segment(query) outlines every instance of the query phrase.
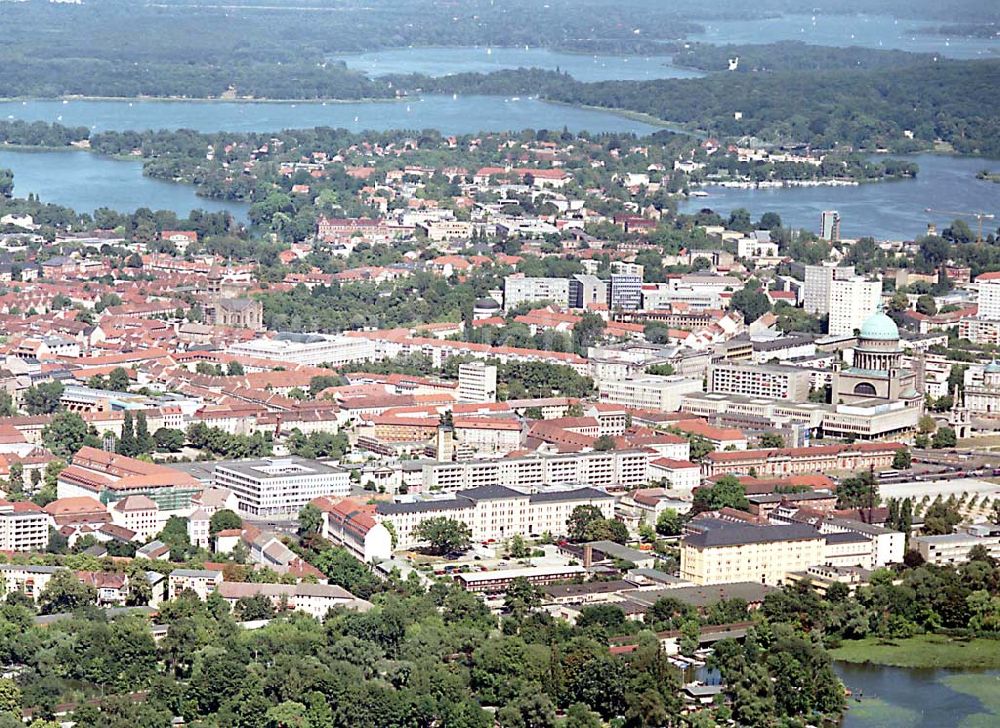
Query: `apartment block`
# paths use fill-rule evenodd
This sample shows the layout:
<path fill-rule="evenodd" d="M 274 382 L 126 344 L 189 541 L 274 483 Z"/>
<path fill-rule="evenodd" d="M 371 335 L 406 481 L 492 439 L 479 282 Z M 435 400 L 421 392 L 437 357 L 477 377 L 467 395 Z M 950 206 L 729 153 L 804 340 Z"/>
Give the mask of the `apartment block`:
<path fill-rule="evenodd" d="M 549 301 L 565 309 L 569 304 L 569 280 L 560 278 L 530 277 L 516 275 L 504 277 L 504 310 L 508 311 L 522 304 L 543 301 Z"/>
<path fill-rule="evenodd" d="M 245 342 L 236 343 L 229 347 L 228 353 L 239 356 L 285 362 L 291 364 L 319 365 L 326 364 L 337 366 L 376 358 L 376 349 L 374 343 L 367 338 L 348 336 L 328 336 L 316 334 L 280 333 L 271 338 L 260 338 Z"/>
<path fill-rule="evenodd" d="M 608 299 L 608 293 L 607 282 L 593 275 L 581 274 L 576 274 L 569 281 L 569 307 L 576 309 L 587 309 L 597 305 L 605 305 Z"/>
<path fill-rule="evenodd" d="M 568 519 L 577 506 L 590 505 L 598 507 L 606 519 L 614 517 L 614 496 L 594 488 L 582 488 L 531 493 L 502 486 L 492 485 L 458 491 L 453 497 L 403 503 L 379 503 L 376 507 L 376 517 L 381 524 L 391 520 L 397 534 L 399 548 L 408 548 L 421 543 L 414 533 L 420 523 L 431 518 L 442 517 L 458 520 L 469 526 L 474 541 L 501 540 L 517 535 L 526 536 L 540 536 L 546 533 L 556 536 L 566 535 Z"/>
<path fill-rule="evenodd" d="M 48 544 L 50 517 L 43 509 L 31 502 L 14 502 L 0 501 L 0 551 L 40 551 L 45 549 Z"/>
<path fill-rule="evenodd" d="M 438 490 L 449 491 L 487 486 L 502 486 L 525 489 L 537 488 L 541 484 L 584 484 L 594 487 L 640 487 L 648 482 L 650 460 L 660 456 L 655 451 L 644 449 L 600 451 L 508 458 L 496 460 L 471 460 L 463 462 L 440 462 L 423 465 L 423 487 L 425 491 Z"/>
<path fill-rule="evenodd" d="M 830 313 L 830 294 L 833 281 L 847 279 L 856 275 L 853 266 L 845 267 L 838 267 L 831 265 L 805 265 L 804 270 L 803 299 L 803 308 L 808 312 L 820 315 Z"/>
<path fill-rule="evenodd" d="M 852 335 L 856 330 L 860 330 L 865 322 L 876 313 L 881 297 L 882 285 L 880 281 L 871 281 L 859 276 L 845 279 L 834 279 L 830 285 L 829 310 L 829 332 L 830 336 Z"/>
<path fill-rule="evenodd" d="M 764 397 L 801 402 L 808 400 L 811 374 L 808 370 L 791 366 L 758 364 L 754 365 L 733 363 L 722 363 L 710 366 L 708 378 L 708 391 L 714 393 L 739 394 L 755 397 Z"/>
<path fill-rule="evenodd" d="M 599 387 L 599 396 L 602 403 L 616 404 L 631 408 L 673 412 L 680 410 L 684 395 L 702 391 L 702 384 L 700 380 L 677 375 L 665 376 L 650 375 L 623 380 L 601 380 Z"/>
<path fill-rule="evenodd" d="M 497 391 L 497 367 L 493 365 L 488 365 L 480 361 L 474 361 L 460 364 L 458 374 L 459 385 L 458 392 L 459 401 L 463 403 L 487 403 L 496 401 Z"/>

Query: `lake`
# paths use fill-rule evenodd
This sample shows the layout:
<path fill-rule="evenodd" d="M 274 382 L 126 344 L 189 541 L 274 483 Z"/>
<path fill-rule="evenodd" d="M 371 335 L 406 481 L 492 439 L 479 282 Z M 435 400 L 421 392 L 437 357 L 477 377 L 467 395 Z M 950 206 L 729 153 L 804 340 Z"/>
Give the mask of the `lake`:
<path fill-rule="evenodd" d="M 968 59 L 1000 57 L 1000 38 L 953 38 L 912 33 L 916 29 L 945 25 L 947 21 L 933 22 L 899 19 L 878 15 L 793 15 L 747 20 L 698 20 L 705 28 L 705 32 L 688 36 L 689 40 L 717 44 L 764 44 L 786 40 L 797 40 L 816 45 L 843 47 L 855 46 L 873 48 L 895 49 L 923 53 L 936 53 L 949 58 Z"/>
<path fill-rule="evenodd" d="M 927 224 L 933 222 L 941 229 L 955 219 L 956 215 L 937 212 L 925 212 L 926 208 L 949 211 L 983 211 L 1000 215 L 1000 184 L 975 179 L 976 172 L 984 168 L 999 169 L 1000 163 L 991 160 L 927 154 L 898 157 L 916 162 L 920 166 L 917 179 L 874 183 L 850 187 L 806 187 L 755 189 L 740 189 L 705 187 L 708 197 L 693 197 L 679 205 L 680 212 L 691 213 L 707 207 L 727 217 L 732 209 L 743 207 L 749 210 L 755 220 L 768 211 L 778 212 L 786 226 L 818 231 L 821 211 L 833 209 L 841 213 L 841 237 L 850 238 L 872 236 L 878 239 L 912 239 L 925 233 Z M 984 230 L 997 227 L 995 220 L 985 222 Z M 979 224 L 973 219 L 965 219 L 975 231 Z"/>
<path fill-rule="evenodd" d="M 0 166 L 14 170 L 14 193 L 21 198 L 35 192 L 42 201 L 67 206 L 79 212 L 91 212 L 100 207 L 107 207 L 118 211 L 129 212 L 141 207 L 172 210 L 183 216 L 198 208 L 212 212 L 227 210 L 238 220 L 246 221 L 248 204 L 219 201 L 197 196 L 193 187 L 151 179 L 142 175 L 142 164 L 138 161 L 118 161 L 85 151 L 14 151 L 0 150 Z"/>
<path fill-rule="evenodd" d="M 671 65 L 670 56 L 598 55 L 565 53 L 541 48 L 435 48 L 389 49 L 359 54 L 330 56 L 334 60 L 344 61 L 350 69 L 360 71 L 372 76 L 416 73 L 436 77 L 468 72 L 487 73 L 502 70 L 522 68 L 537 68 L 567 72 L 575 79 L 586 82 L 612 80 L 643 80 L 663 78 L 695 78 L 703 76 L 700 72 Z"/>
<path fill-rule="evenodd" d="M 562 129 L 567 126 L 571 131 L 651 133 L 659 128 L 612 112 L 561 105 L 525 97 L 465 96 L 426 95 L 401 101 L 306 103 L 174 101 L 155 101 L 37 100 L 0 102 L 0 117 L 33 121 L 57 122 L 69 126 L 86 126 L 96 131 L 186 128 L 204 132 L 226 131 L 255 132 L 309 128 L 318 126 L 341 127 L 352 131 L 402 129 L 436 129 L 449 134 L 474 133 L 487 130 Z"/>
<path fill-rule="evenodd" d="M 975 672 L 951 670 L 922 670 L 842 663 L 835 663 L 835 668 L 842 681 L 856 694 L 863 694 L 860 702 L 849 698 L 849 708 L 842 728 L 942 728 L 946 727 L 976 728 L 1000 725 L 1000 671 Z"/>

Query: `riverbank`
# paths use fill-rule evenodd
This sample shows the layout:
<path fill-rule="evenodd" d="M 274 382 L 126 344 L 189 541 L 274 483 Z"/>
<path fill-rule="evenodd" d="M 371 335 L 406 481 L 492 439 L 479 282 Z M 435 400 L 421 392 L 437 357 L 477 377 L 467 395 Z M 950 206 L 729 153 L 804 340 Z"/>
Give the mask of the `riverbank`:
<path fill-rule="evenodd" d="M 1000 641 L 987 639 L 973 639 L 964 641 L 940 635 L 919 635 L 911 638 L 883 640 L 878 638 L 844 641 L 841 646 L 829 651 L 833 660 L 857 664 L 872 664 L 907 668 L 1000 669 Z"/>

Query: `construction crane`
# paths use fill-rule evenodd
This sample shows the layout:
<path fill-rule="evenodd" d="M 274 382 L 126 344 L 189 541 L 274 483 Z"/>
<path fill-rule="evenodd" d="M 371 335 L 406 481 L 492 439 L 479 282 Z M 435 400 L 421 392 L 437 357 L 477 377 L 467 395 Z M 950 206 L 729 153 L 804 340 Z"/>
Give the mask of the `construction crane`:
<path fill-rule="evenodd" d="M 978 222 L 978 234 L 976 242 L 983 243 L 983 220 L 995 220 L 995 214 L 978 211 L 970 211 L 972 212 L 944 210 L 931 208 L 925 208 L 925 212 L 932 213 L 951 215 L 959 217 L 975 218 Z"/>

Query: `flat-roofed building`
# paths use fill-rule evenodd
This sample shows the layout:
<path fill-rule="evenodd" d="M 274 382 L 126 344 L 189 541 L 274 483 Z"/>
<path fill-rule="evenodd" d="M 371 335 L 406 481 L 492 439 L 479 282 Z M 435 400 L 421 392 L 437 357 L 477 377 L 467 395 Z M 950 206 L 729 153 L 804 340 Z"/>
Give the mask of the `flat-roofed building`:
<path fill-rule="evenodd" d="M 19 502 L 0 501 L 0 550 L 20 552 L 25 551 L 42 551 L 48 546 L 50 517 L 42 508 L 29 501 Z"/>
<path fill-rule="evenodd" d="M 719 363 L 711 365 L 708 375 L 708 391 L 715 393 L 740 394 L 755 397 L 765 397 L 800 402 L 807 401 L 810 390 L 810 371 L 798 367 L 768 364 Z"/>
<path fill-rule="evenodd" d="M 655 410 L 667 412 L 677 412 L 681 407 L 683 397 L 688 394 L 702 391 L 702 384 L 700 380 L 677 375 L 665 376 L 648 375 L 624 380 L 602 380 L 599 385 L 599 398 L 602 403 L 618 404 L 629 408 Z"/>
<path fill-rule="evenodd" d="M 287 457 L 217 463 L 214 471 L 215 485 L 230 489 L 235 496 L 238 510 L 241 514 L 254 517 L 292 516 L 313 499 L 323 496 L 348 496 L 350 489 L 349 473 L 344 469 L 314 460 L 297 457 Z"/>
<path fill-rule="evenodd" d="M 993 558 L 1000 559 L 1000 527 L 996 526 L 980 525 L 967 527 L 965 530 L 950 534 L 917 536 L 913 538 L 912 542 L 926 562 L 938 565 L 962 564 L 969 560 L 969 551 L 978 546 L 983 546 Z"/>

